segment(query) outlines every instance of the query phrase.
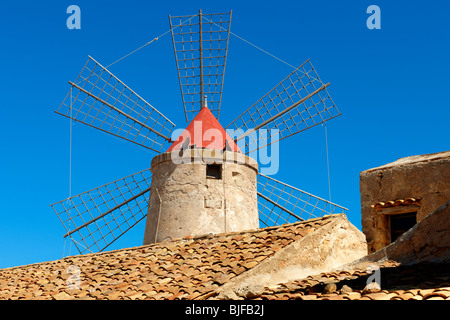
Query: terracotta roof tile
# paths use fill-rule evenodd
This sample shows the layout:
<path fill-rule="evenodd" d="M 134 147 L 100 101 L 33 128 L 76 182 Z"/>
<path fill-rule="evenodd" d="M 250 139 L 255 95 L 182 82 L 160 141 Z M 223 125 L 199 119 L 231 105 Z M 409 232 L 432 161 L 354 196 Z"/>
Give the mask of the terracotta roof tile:
<path fill-rule="evenodd" d="M 167 299 L 204 299 L 212 296 L 215 290 L 236 276 L 253 268 L 282 248 L 331 221 L 335 215 L 292 224 L 240 232 L 195 237 L 190 237 L 143 246 L 100 253 L 68 257 L 59 260 L 0 270 L 0 299 Z M 69 272 L 69 266 L 76 266 L 75 270 L 79 269 L 79 277 L 71 278 L 75 274 Z M 77 290 L 68 290 L 68 279 L 78 286 Z M 290 297 L 288 293 L 282 297 Z M 295 298 L 301 298 L 296 293 Z"/>
<path fill-rule="evenodd" d="M 401 199 L 386 201 L 382 201 L 375 203 L 375 204 L 371 206 L 376 209 L 388 208 L 398 206 L 412 205 L 416 205 L 420 204 L 421 200 L 421 198 L 404 198 L 406 199 Z"/>
<path fill-rule="evenodd" d="M 324 273 L 270 287 L 266 287 L 263 292 L 258 298 L 267 299 L 278 298 L 280 294 L 291 299 L 297 299 L 300 293 L 302 299 L 307 300 L 340 300 L 344 299 L 353 300 L 441 300 L 450 298 L 450 287 L 448 284 L 450 277 L 450 263 L 437 263 L 425 262 L 412 265 L 403 265 L 393 262 L 385 262 L 386 265 L 380 265 L 381 290 L 377 292 L 367 293 L 362 293 L 368 278 L 371 274 L 367 270 L 359 269 Z M 337 288 L 337 292 L 327 293 L 323 293 L 327 283 L 334 283 Z M 345 285 L 351 288 L 353 292 L 342 292 L 341 288 Z"/>
<path fill-rule="evenodd" d="M 296 240 L 330 222 L 333 216 L 327 217 L 276 227 L 241 232 L 175 240 L 144 246 L 94 254 L 68 257 L 60 260 L 0 270 L 0 299 L 204 299 L 213 298 L 217 289 L 237 276 L 255 267 L 263 261 L 269 258 L 278 250 L 287 246 Z M 253 299 L 352 300 L 436 300 L 450 299 L 450 263 L 422 263 L 408 266 L 388 261 L 380 265 L 381 279 L 381 290 L 377 292 L 362 293 L 370 274 L 367 269 L 362 267 L 346 270 L 323 273 L 265 288 L 260 295 L 256 295 Z M 80 273 L 78 278 L 73 278 L 73 271 L 69 272 L 70 266 L 76 266 Z M 326 284 L 334 283 L 333 290 L 324 291 Z M 76 286 L 72 289 L 68 287 L 69 280 Z"/>

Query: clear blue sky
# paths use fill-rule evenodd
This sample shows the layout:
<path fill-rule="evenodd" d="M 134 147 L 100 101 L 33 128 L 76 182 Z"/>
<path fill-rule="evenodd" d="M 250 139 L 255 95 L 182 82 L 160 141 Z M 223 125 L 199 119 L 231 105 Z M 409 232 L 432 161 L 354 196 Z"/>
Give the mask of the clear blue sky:
<path fill-rule="evenodd" d="M 196 14 L 200 7 L 205 12 L 234 10 L 231 31 L 293 65 L 298 65 L 309 57 L 324 82 L 332 82 L 329 91 L 343 115 L 328 122 L 328 133 L 332 200 L 348 208 L 349 220 L 360 229 L 359 172 L 406 156 L 450 150 L 449 130 L 450 106 L 450 27 L 448 17 L 450 6 L 449 1 L 297 1 L 117 1 L 33 1 L 3 2 L 0 6 L 0 138 L 1 144 L 0 171 L 0 268 L 58 259 L 65 254 L 76 254 L 76 248 L 67 244 L 64 252 L 63 227 L 49 205 L 69 196 L 69 120 L 54 113 L 69 90 L 67 81 L 75 79 L 90 54 L 105 66 L 169 29 L 168 16 Z M 72 194 L 77 194 L 149 167 L 153 153 L 77 123 L 73 128 Z M 168 35 L 112 67 L 111 71 L 182 128 L 185 124 L 171 40 Z M 291 71 L 287 66 L 232 36 L 230 41 L 220 122 L 226 127 L 244 108 L 249 107 Z M 275 178 L 328 199 L 324 127 L 318 126 L 281 142 L 280 169 Z M 381 9 L 381 30 L 370 30 L 366 27 L 367 7 L 376 3 Z M 111 249 L 141 245 L 144 227 L 142 223 Z M 71 3 L 81 7 L 81 30 L 68 30 L 66 9 Z"/>

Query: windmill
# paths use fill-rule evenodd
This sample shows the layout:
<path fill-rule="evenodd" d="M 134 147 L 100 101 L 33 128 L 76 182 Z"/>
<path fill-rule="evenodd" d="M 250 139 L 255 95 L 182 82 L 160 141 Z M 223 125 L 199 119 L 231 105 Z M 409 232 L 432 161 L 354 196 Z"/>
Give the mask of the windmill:
<path fill-rule="evenodd" d="M 157 158 L 166 155 L 165 150 L 177 141 L 171 138 L 176 128 L 175 124 L 93 58 L 89 56 L 87 62 L 74 82 L 69 81 L 71 89 L 55 113 L 138 145 L 155 153 Z M 340 115 L 327 90 L 329 83 L 323 84 L 309 59 L 288 75 L 225 128 L 239 134 L 224 143 L 224 149 L 235 143 L 248 155 Z M 198 14 L 187 16 L 169 16 L 169 20 L 182 100 L 187 123 L 191 122 L 203 112 L 217 123 L 220 115 L 222 93 L 231 23 L 231 12 L 205 14 L 200 10 Z M 64 237 L 70 237 L 80 253 L 102 251 L 149 215 L 149 201 L 159 195 L 157 190 L 152 189 L 152 172 L 149 168 L 58 202 L 51 205 L 66 230 Z M 257 213 L 260 226 L 269 226 L 306 220 L 328 214 L 345 212 L 346 208 L 260 173 L 255 173 L 255 184 L 257 188 Z M 178 150 L 193 149 L 187 145 L 180 145 Z M 147 225 L 154 229 L 154 222 L 147 219 Z M 259 134 L 263 129 L 266 134 Z"/>

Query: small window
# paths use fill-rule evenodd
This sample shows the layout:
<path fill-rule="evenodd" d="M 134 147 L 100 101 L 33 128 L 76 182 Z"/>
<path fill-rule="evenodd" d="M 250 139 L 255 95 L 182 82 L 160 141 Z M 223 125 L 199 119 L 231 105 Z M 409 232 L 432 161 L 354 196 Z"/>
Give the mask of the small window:
<path fill-rule="evenodd" d="M 417 212 L 410 212 L 412 213 L 396 214 L 390 215 L 390 224 L 391 238 L 391 242 L 393 242 L 400 236 L 415 225 L 417 220 Z"/>
<path fill-rule="evenodd" d="M 208 164 L 206 167 L 206 176 L 207 178 L 218 179 L 222 179 L 222 166 L 219 164 Z"/>

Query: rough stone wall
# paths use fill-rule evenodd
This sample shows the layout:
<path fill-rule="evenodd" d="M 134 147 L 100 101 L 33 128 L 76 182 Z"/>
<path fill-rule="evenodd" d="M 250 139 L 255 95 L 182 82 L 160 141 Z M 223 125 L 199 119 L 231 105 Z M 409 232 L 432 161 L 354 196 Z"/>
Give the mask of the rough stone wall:
<path fill-rule="evenodd" d="M 257 163 L 246 155 L 231 153 L 234 158 L 229 159 L 230 152 L 208 154 L 200 149 L 192 149 L 190 154 L 192 158 L 186 163 L 177 163 L 173 161 L 171 153 L 165 153 L 154 158 L 151 169 L 152 173 L 152 180 L 146 229 L 144 239 L 144 244 L 188 236 L 196 236 L 204 234 L 238 231 L 258 228 L 259 224 L 257 204 L 256 180 L 257 172 Z M 222 179 L 206 178 L 206 163 L 216 163 L 222 165 Z"/>
<path fill-rule="evenodd" d="M 450 201 L 447 202 L 435 210 L 424 218 L 413 227 L 402 235 L 394 242 L 380 250 L 355 261 L 341 268 L 342 269 L 350 269 L 362 264 L 366 263 L 390 260 L 396 261 L 405 264 L 414 264 L 426 261 L 429 262 L 450 262 Z"/>
<path fill-rule="evenodd" d="M 390 244 L 389 216 L 377 213 L 372 206 L 378 202 L 394 201 L 399 199 L 414 198 L 420 198 L 420 207 L 417 213 L 417 220 L 419 221 L 450 199 L 450 151 L 440 153 L 402 158 L 395 162 L 376 168 L 360 172 L 360 180 L 362 228 L 367 240 L 369 253 L 375 252 Z"/>

